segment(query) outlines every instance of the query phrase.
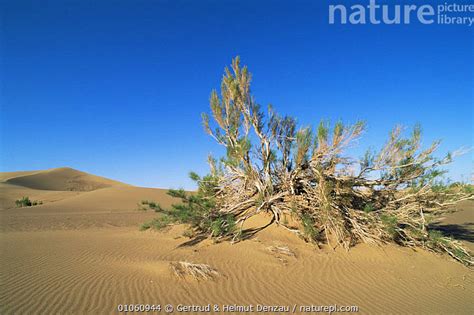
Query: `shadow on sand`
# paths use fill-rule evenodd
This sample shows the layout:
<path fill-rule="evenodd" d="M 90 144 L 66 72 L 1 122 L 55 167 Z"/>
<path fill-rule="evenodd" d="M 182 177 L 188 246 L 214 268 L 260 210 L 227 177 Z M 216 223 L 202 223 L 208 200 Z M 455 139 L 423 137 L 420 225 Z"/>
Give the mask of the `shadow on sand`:
<path fill-rule="evenodd" d="M 455 239 L 463 241 L 474 242 L 474 223 L 470 222 L 462 224 L 450 224 L 434 223 L 429 226 L 430 229 L 440 231 L 444 236 L 451 237 Z"/>
<path fill-rule="evenodd" d="M 252 238 L 259 232 L 263 230 L 272 224 L 275 220 L 273 218 L 270 222 L 263 226 L 255 228 L 250 228 L 242 230 L 241 235 L 239 239 L 240 241 L 247 240 Z M 183 243 L 177 246 L 177 248 L 190 247 L 196 245 L 200 243 L 209 237 L 207 234 L 201 233 L 194 237 L 190 240 Z M 233 238 L 231 237 L 228 238 L 223 240 L 230 240 Z"/>

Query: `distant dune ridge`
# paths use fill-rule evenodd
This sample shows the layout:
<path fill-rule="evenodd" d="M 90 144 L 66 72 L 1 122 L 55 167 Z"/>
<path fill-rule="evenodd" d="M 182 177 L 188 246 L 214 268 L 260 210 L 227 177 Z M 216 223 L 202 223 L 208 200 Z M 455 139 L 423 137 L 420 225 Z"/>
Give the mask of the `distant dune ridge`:
<path fill-rule="evenodd" d="M 22 186 L 33 189 L 44 190 L 67 191 L 92 191 L 97 189 L 115 186 L 129 186 L 129 185 L 116 181 L 102 177 L 93 175 L 67 167 L 63 167 L 42 171 L 23 172 L 11 173 L 5 173 L 6 175 L 1 176 L 0 179 L 5 178 L 5 183 Z"/>
<path fill-rule="evenodd" d="M 15 200 L 27 195 L 31 199 L 43 201 L 45 209 L 50 206 L 50 202 L 57 202 L 71 197 L 80 195 L 86 192 L 92 192 L 105 189 L 133 188 L 133 186 L 117 181 L 83 172 L 67 167 L 63 167 L 54 169 L 31 171 L 9 172 L 0 173 L 0 209 L 6 209 L 15 207 Z M 78 202 L 73 202 L 77 206 Z M 100 196 L 97 197 L 100 201 Z"/>
<path fill-rule="evenodd" d="M 273 305 L 358 305 L 361 314 L 397 313 L 402 314 L 474 314 L 474 277 L 472 271 L 448 258 L 419 250 L 415 251 L 391 245 L 382 247 L 359 245 L 348 251 L 319 248 L 304 242 L 291 232 L 275 225 L 266 228 L 248 240 L 232 245 L 228 242 L 216 244 L 209 240 L 190 246 L 183 246 L 189 239 L 183 236 L 184 227 L 176 226 L 161 232 L 149 231 L 140 233 L 137 226 L 157 216 L 154 212 L 137 210 L 140 200 L 154 200 L 166 208 L 177 201 L 166 194 L 166 190 L 136 187 L 69 168 L 58 168 L 41 171 L 0 173 L 0 314 L 89 313 L 101 314 L 116 313 L 118 304 L 183 304 L 206 305 L 210 303 L 234 305 L 264 304 Z M 463 210 L 446 219 L 446 226 L 461 233 L 467 246 L 472 246 L 473 202 L 466 202 L 459 206 Z M 215 279 L 198 281 L 176 277 L 171 266 L 180 261 L 210 265 L 219 275 Z M 23 196 L 42 201 L 42 205 L 16 209 L 14 201 Z M 258 227 L 267 224 L 271 217 L 262 215 L 249 220 L 248 227 Z"/>
<path fill-rule="evenodd" d="M 59 222 L 63 216 L 72 214 L 83 215 L 84 220 L 67 220 L 68 226 L 76 225 L 83 228 L 85 223 L 92 224 L 91 220 L 92 214 L 108 213 L 116 213 L 114 217 L 109 217 L 113 222 L 122 216 L 132 214 L 131 222 L 138 223 L 145 218 L 136 217 L 137 204 L 142 200 L 156 200 L 161 202 L 163 206 L 168 207 L 173 203 L 173 198 L 166 194 L 166 190 L 149 188 L 137 187 L 113 180 L 79 171 L 71 168 L 64 167 L 40 171 L 14 172 L 0 173 L 0 209 L 9 210 L 15 209 L 15 200 L 27 195 L 31 200 L 43 201 L 43 205 L 24 208 L 20 211 L 8 212 L 14 218 L 24 214 L 38 215 L 55 214 L 48 221 L 40 220 L 36 221 L 36 228 L 40 227 L 40 222 Z M 19 226 L 11 226 L 10 229 L 29 229 L 22 221 L 18 221 Z M 92 226 L 103 224 L 102 218 L 96 222 Z M 9 224 L 0 224 L 4 228 Z M 53 224 L 49 228 L 53 228 L 57 225 Z M 127 222 L 120 222 L 121 226 Z M 83 214 L 89 214 L 88 218 Z M 41 224 L 42 229 L 46 227 Z"/>

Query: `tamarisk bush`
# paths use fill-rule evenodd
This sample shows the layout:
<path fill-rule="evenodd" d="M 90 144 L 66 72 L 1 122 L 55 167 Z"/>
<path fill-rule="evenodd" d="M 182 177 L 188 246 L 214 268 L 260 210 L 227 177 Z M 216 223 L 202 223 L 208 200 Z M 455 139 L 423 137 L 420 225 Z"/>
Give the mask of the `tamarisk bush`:
<path fill-rule="evenodd" d="M 429 223 L 459 201 L 473 198 L 472 186 L 464 184 L 450 187 L 439 185 L 439 178 L 444 172 L 439 168 L 452 161 L 453 155 L 447 154 L 444 158 L 436 159 L 433 155 L 440 143 L 435 142 L 426 148 L 421 148 L 421 128 L 417 125 L 409 136 L 404 136 L 401 126 L 394 128 L 385 144 L 378 152 L 368 151 L 363 158 L 357 159 L 346 155 L 344 151 L 360 138 L 365 128 L 364 121 L 349 125 L 339 122 L 332 126 L 323 121 L 314 129 L 307 127 L 298 128 L 295 118 L 278 115 L 270 106 L 267 112 L 263 111 L 252 95 L 250 89 L 251 75 L 246 67 L 241 67 L 239 57 L 232 60 L 231 68 L 225 68 L 220 93 L 212 91 L 210 98 L 211 115 L 203 114 L 203 124 L 207 133 L 226 149 L 226 155 L 218 160 L 210 157 L 210 175 L 202 179 L 192 175 L 200 184 L 198 196 L 190 197 L 183 192 L 173 194 L 183 199 L 186 208 L 191 206 L 194 198 L 206 199 L 205 211 L 198 213 L 194 226 L 215 235 L 211 227 L 218 218 L 227 218 L 237 227 L 232 229 L 233 239 L 237 241 L 247 219 L 262 212 L 271 214 L 272 222 L 302 236 L 308 241 L 317 243 L 324 242 L 332 247 L 341 246 L 347 248 L 359 242 L 379 244 L 390 242 L 409 247 L 421 247 L 436 252 L 446 252 L 461 263 L 472 264 L 471 255 L 456 241 L 428 228 Z M 281 217 L 292 216 L 298 224 L 290 226 Z M 216 225 L 223 227 L 229 222 L 222 219 Z"/>

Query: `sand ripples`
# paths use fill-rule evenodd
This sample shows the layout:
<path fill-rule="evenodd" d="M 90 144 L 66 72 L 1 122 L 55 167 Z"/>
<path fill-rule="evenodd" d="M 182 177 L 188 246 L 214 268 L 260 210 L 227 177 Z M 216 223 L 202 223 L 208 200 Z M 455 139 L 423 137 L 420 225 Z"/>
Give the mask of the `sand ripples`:
<path fill-rule="evenodd" d="M 176 239 L 173 231 L 165 233 L 141 232 L 130 229 L 20 232 L 2 234 L 3 252 L 0 261 L 2 270 L 0 300 L 2 314 L 114 313 L 118 304 L 132 303 L 155 304 L 191 304 L 195 303 L 308 305 L 313 304 L 337 304 L 357 305 L 368 313 L 378 313 L 383 311 L 422 313 L 441 312 L 462 313 L 470 311 L 469 298 L 473 296 L 473 284 L 470 272 L 460 265 L 434 255 L 390 248 L 381 249 L 361 246 L 354 248 L 351 252 L 318 250 L 298 241 L 288 245 L 299 254 L 295 257 L 287 257 L 284 263 L 266 249 L 271 243 L 267 241 L 257 242 L 252 240 L 233 245 L 226 243 L 212 245 L 207 242 L 188 248 L 176 248 L 185 239 Z M 222 274 L 214 281 L 183 280 L 175 277 L 168 266 L 171 261 L 184 261 L 209 264 Z"/>

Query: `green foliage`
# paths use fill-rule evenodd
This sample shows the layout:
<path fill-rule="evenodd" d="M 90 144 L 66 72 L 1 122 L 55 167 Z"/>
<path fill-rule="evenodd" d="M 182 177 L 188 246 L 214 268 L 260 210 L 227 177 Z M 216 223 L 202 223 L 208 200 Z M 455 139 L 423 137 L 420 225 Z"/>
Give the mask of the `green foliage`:
<path fill-rule="evenodd" d="M 142 224 L 139 229 L 142 231 L 152 228 L 156 230 L 160 230 L 166 227 L 170 224 L 174 222 L 173 218 L 167 215 L 162 215 L 161 217 L 153 219 L 153 220 Z"/>
<path fill-rule="evenodd" d="M 310 128 L 305 128 L 300 130 L 299 130 L 296 135 L 296 163 L 297 165 L 301 165 L 307 162 L 308 160 L 308 152 L 310 148 L 312 140 L 312 133 Z"/>
<path fill-rule="evenodd" d="M 453 248 L 452 253 L 455 258 L 462 262 L 465 261 L 469 261 L 470 259 L 470 258 L 469 254 L 464 251 L 460 248 Z"/>
<path fill-rule="evenodd" d="M 384 214 L 380 216 L 380 218 L 382 222 L 385 227 L 386 232 L 394 239 L 397 237 L 398 233 L 397 234 L 398 221 L 397 217 L 393 215 Z"/>
<path fill-rule="evenodd" d="M 16 207 L 27 207 L 39 205 L 43 204 L 43 202 L 42 201 L 38 201 L 34 200 L 35 201 L 30 200 L 29 197 L 25 196 L 27 197 L 22 197 L 22 198 L 15 201 Z"/>
<path fill-rule="evenodd" d="M 471 195 L 474 194 L 474 185 L 460 182 L 449 183 L 441 181 L 435 181 L 432 185 L 432 191 L 440 194 L 441 193 L 449 194 L 458 193 L 462 193 L 467 195 Z"/>
<path fill-rule="evenodd" d="M 234 216 L 228 214 L 228 215 L 221 216 L 216 218 L 216 219 L 211 222 L 210 231 L 211 229 L 211 236 L 216 236 L 229 235 L 234 232 L 236 224 L 236 222 Z"/>
<path fill-rule="evenodd" d="M 467 184 L 463 184 L 465 185 L 462 185 L 462 192 L 468 194 L 472 194 L 470 195 L 474 194 L 474 185 Z"/>
<path fill-rule="evenodd" d="M 315 224 L 314 220 L 309 214 L 305 213 L 301 213 L 299 216 L 302 224 L 303 230 L 302 232 L 308 241 L 314 241 L 318 239 L 319 234 L 315 226 Z"/>
<path fill-rule="evenodd" d="M 188 224 L 194 230 L 200 233 L 207 233 L 215 237 L 230 235 L 235 231 L 235 219 L 233 215 L 220 213 L 216 208 L 214 195 L 218 184 L 218 178 L 214 175 L 210 174 L 201 178 L 198 174 L 191 172 L 188 176 L 198 184 L 198 191 L 194 193 L 189 193 L 182 189 L 171 189 L 166 193 L 172 197 L 181 199 L 181 203 L 173 204 L 170 209 L 163 209 L 160 205 L 147 200 L 146 204 L 162 215 L 160 217 L 142 225 L 141 230 L 145 230 L 150 228 L 161 229 L 173 223 Z"/>
<path fill-rule="evenodd" d="M 168 190 L 167 194 L 175 198 L 186 199 L 187 197 L 186 191 L 183 189 L 172 189 Z"/>
<path fill-rule="evenodd" d="M 200 176 L 196 173 L 191 171 L 189 174 L 190 179 L 196 182 L 200 181 L 201 180 Z"/>
<path fill-rule="evenodd" d="M 255 199 L 255 207 L 257 207 L 257 208 L 261 206 L 264 202 L 265 201 L 265 197 L 262 193 L 258 193 Z"/>
<path fill-rule="evenodd" d="M 242 160 L 244 160 L 249 153 L 251 148 L 251 143 L 249 139 L 245 137 L 243 137 L 231 144 L 229 141 L 226 147 L 227 151 L 227 158 L 224 164 L 236 167 L 240 165 Z"/>
<path fill-rule="evenodd" d="M 151 209 L 155 211 L 156 212 L 161 212 L 162 210 L 161 206 L 155 202 L 154 201 L 142 200 L 140 205 L 144 207 L 140 207 L 139 210 L 141 210 L 145 211 L 149 209 Z"/>
<path fill-rule="evenodd" d="M 412 237 L 417 240 L 426 240 L 426 234 L 421 227 L 417 226 L 410 226 L 404 231 L 407 233 Z"/>
<path fill-rule="evenodd" d="M 16 206 L 19 207 L 25 207 L 32 206 L 32 202 L 30 201 L 29 197 L 22 197 L 22 198 L 15 201 Z"/>
<path fill-rule="evenodd" d="M 340 120 L 339 123 L 338 121 L 334 127 L 333 132 L 334 136 L 333 136 L 335 139 L 341 137 L 344 130 L 344 126 L 342 122 Z"/>
<path fill-rule="evenodd" d="M 451 256 L 459 261 L 469 265 L 469 262 L 473 263 L 472 262 L 471 258 L 468 252 L 461 247 L 456 241 L 449 237 L 444 236 L 442 232 L 437 230 L 430 230 L 428 233 L 428 237 L 426 243 L 427 247 L 435 251 L 440 252 L 447 251 Z"/>
<path fill-rule="evenodd" d="M 445 246 L 449 246 L 450 240 L 450 239 L 444 236 L 443 233 L 437 230 L 430 230 L 428 233 L 428 245 L 431 245 L 431 247 L 435 248 L 439 246 L 440 245 Z"/>
<path fill-rule="evenodd" d="M 455 182 L 448 185 L 448 187 L 449 191 L 454 192 L 462 192 L 462 193 L 471 195 L 474 194 L 474 185 L 466 183 L 460 182 Z"/>
<path fill-rule="evenodd" d="M 329 124 L 326 122 L 322 120 L 318 126 L 317 131 L 317 137 L 318 143 L 320 146 L 327 142 L 328 138 L 329 128 Z"/>
<path fill-rule="evenodd" d="M 288 170 L 292 169 L 292 165 L 290 160 L 293 147 L 293 138 L 295 138 L 296 124 L 296 120 L 293 118 L 288 116 L 282 117 L 273 111 L 273 107 L 269 106 L 269 121 L 268 123 L 269 129 L 272 135 L 276 140 L 276 145 L 281 154 L 281 165 Z M 278 156 L 275 153 L 274 156 Z"/>
<path fill-rule="evenodd" d="M 142 224 L 141 224 L 139 229 L 140 231 L 144 231 L 150 229 L 151 227 L 151 222 L 146 222 Z"/>
<path fill-rule="evenodd" d="M 365 204 L 365 205 L 363 209 L 364 212 L 369 213 L 375 210 L 376 210 L 373 204 L 372 203 L 369 203 Z"/>
<path fill-rule="evenodd" d="M 360 163 L 361 169 L 364 169 L 372 167 L 374 163 L 375 158 L 375 154 L 370 150 L 367 150 L 364 155 Z"/>

